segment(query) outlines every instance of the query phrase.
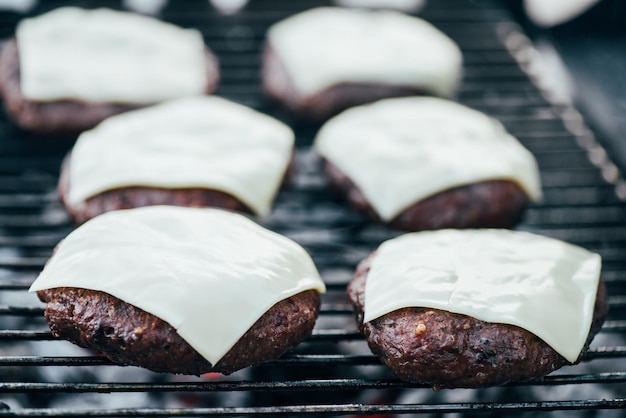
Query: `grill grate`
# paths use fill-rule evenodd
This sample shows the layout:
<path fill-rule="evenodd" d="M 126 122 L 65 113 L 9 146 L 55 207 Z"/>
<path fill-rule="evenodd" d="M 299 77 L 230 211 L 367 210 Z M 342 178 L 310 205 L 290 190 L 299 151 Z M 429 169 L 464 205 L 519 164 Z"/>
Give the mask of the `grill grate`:
<path fill-rule="evenodd" d="M 72 141 L 57 138 L 41 138 L 19 131 L 0 115 L 0 416 L 245 416 L 333 416 L 431 414 L 438 416 L 449 413 L 490 416 L 535 414 L 539 411 L 594 411 L 601 416 L 622 416 L 626 405 L 626 268 L 626 205 L 615 193 L 620 177 L 575 110 L 566 104 L 550 102 L 549 91 L 536 87 L 542 81 L 534 71 L 531 46 L 498 3 L 490 1 L 442 0 L 429 3 L 422 15 L 458 42 L 465 56 L 465 78 L 458 100 L 495 116 L 536 155 L 541 169 L 545 200 L 529 209 L 520 228 L 563 239 L 600 253 L 603 258 L 603 277 L 610 293 L 610 317 L 581 365 L 566 368 L 540 380 L 477 390 L 437 391 L 399 381 L 376 360 L 357 333 L 344 290 L 358 262 L 382 241 L 399 233 L 367 221 L 331 198 L 309 147 L 318 126 L 292 118 L 262 97 L 259 85 L 259 58 L 266 28 L 275 21 L 306 8 L 328 3 L 310 0 L 252 1 L 241 14 L 218 16 L 205 0 L 172 1 L 163 12 L 164 19 L 180 25 L 199 28 L 221 61 L 222 85 L 217 93 L 275 116 L 293 126 L 297 136 L 297 176 L 294 186 L 280 194 L 266 226 L 298 241 L 311 253 L 329 286 L 323 298 L 322 313 L 312 337 L 291 353 L 273 363 L 244 370 L 227 377 L 183 377 L 157 374 L 135 368 L 114 366 L 108 360 L 53 338 L 42 317 L 42 305 L 26 290 L 48 258 L 54 245 L 73 228 L 54 193 L 60 164 Z M 116 1 L 45 1 L 33 14 L 65 4 L 115 7 Z M 20 16 L 0 12 L 0 37 L 10 37 Z"/>

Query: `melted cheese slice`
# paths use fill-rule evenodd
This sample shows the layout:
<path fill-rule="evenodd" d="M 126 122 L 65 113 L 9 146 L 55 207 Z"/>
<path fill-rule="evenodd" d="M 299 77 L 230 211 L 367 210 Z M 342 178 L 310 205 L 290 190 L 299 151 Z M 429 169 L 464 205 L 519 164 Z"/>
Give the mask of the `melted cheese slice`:
<path fill-rule="evenodd" d="M 524 232 L 504 230 L 442 230 L 407 234 L 383 243 L 373 259 L 366 283 L 364 321 L 370 321 L 395 310 L 406 307 L 425 307 L 439 309 L 471 316 L 483 321 L 516 325 L 538 336 L 570 362 L 577 359 L 587 339 L 591 325 L 601 266 L 600 256 L 576 246 L 553 239 Z"/>
<path fill-rule="evenodd" d="M 361 190 L 382 219 L 388 221 L 416 202 L 447 189 L 488 180 L 504 179 L 514 181 L 535 201 L 541 198 L 541 190 L 538 169 L 534 157 L 495 120 L 482 113 L 453 102 L 431 97 L 410 97 L 389 99 L 350 109 L 328 121 L 319 132 L 314 145 L 318 152 L 349 176 Z"/>
<path fill-rule="evenodd" d="M 310 95 L 337 84 L 346 82 L 359 83 L 379 83 L 418 87 L 437 95 L 448 96 L 454 92 L 460 79 L 462 59 L 460 50 L 452 40 L 424 20 L 394 11 L 375 11 L 324 7 L 310 10 L 291 17 L 272 26 L 268 33 L 268 42 L 285 68 L 295 89 L 303 95 Z"/>
<path fill-rule="evenodd" d="M 104 9 L 88 10 L 65 6 L 35 18 L 23 20 L 18 26 L 16 32 L 20 58 L 21 89 L 25 98 L 40 101 L 51 101 L 65 99 L 77 99 L 95 102 L 136 103 L 150 103 L 183 96 L 202 94 L 207 86 L 207 74 L 204 42 L 201 34 L 195 30 L 187 30 L 141 15 Z"/>
<path fill-rule="evenodd" d="M 146 311 L 169 323 L 194 348 L 214 366 L 269 307 L 280 301 L 303 291 L 313 289 L 324 293 L 325 287 L 309 255 L 296 243 L 280 235 L 265 229 L 240 215 L 217 209 L 184 208 L 168 206 L 154 206 L 143 208 L 110 212 L 89 221 L 68 235 L 59 245 L 55 253 L 31 287 L 30 291 L 61 287 L 85 288 L 105 292 Z"/>
<path fill-rule="evenodd" d="M 170 188 L 204 187 L 223 191 L 236 197 L 258 214 L 263 215 L 268 213 L 293 153 L 294 135 L 290 128 L 275 119 L 233 102 L 214 96 L 198 96 L 173 101 L 111 117 L 93 129 L 80 135 L 71 154 L 69 200 L 70 204 L 77 204 L 103 191 L 130 186 L 148 186 Z"/>

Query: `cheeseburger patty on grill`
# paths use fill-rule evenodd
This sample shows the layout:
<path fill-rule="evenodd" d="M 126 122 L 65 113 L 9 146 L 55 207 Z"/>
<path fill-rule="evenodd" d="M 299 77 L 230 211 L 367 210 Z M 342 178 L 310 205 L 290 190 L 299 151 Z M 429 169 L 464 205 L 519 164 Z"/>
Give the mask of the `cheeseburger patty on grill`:
<path fill-rule="evenodd" d="M 541 199 L 541 185 L 537 163 L 533 155 L 495 119 L 481 112 L 451 101 L 432 97 L 406 97 L 387 99 L 346 110 L 325 123 L 316 136 L 314 148 L 320 157 L 330 186 L 354 208 L 369 215 L 372 219 L 402 230 L 415 231 L 449 228 L 510 228 L 519 222 L 528 204 Z"/>
<path fill-rule="evenodd" d="M 268 44 L 265 48 L 263 54 L 262 83 L 265 94 L 296 115 L 313 120 L 324 121 L 346 109 L 385 98 L 425 95 L 429 93 L 428 89 L 404 85 L 398 86 L 380 83 L 374 83 L 344 82 L 334 85 L 308 96 L 300 94 L 293 84 L 287 71 L 272 47 Z"/>
<path fill-rule="evenodd" d="M 217 364 L 212 365 L 177 334 L 176 330 L 167 323 L 153 315 L 103 292 L 76 288 L 57 288 L 38 291 L 38 297 L 46 304 L 45 317 L 54 336 L 68 340 L 80 346 L 96 350 L 118 364 L 139 366 L 158 372 L 198 375 L 209 372 L 228 374 L 243 368 L 276 359 L 310 335 L 317 317 L 320 301 L 318 292 L 312 290 L 303 292 L 279 302 L 270 308 L 239 340 L 222 358 Z"/>
<path fill-rule="evenodd" d="M 198 374 L 212 371 L 228 374 L 245 367 L 275 359 L 310 335 L 319 311 L 320 293 L 325 292 L 325 286 L 310 255 L 294 241 L 259 225 L 243 215 L 214 208 L 190 208 L 165 205 L 115 211 L 98 216 L 75 229 L 59 244 L 30 289 L 46 304 L 45 316 L 53 334 L 79 345 L 99 351 L 118 364 L 140 366 L 159 372 Z"/>
<path fill-rule="evenodd" d="M 462 67 L 461 51 L 451 39 L 423 19 L 389 10 L 360 10 L 335 7 L 317 7 L 289 17 L 269 27 L 263 55 L 262 84 L 267 95 L 297 115 L 319 120 L 324 120 L 350 107 L 386 98 L 421 94 L 449 97 L 455 93 L 461 77 Z"/>
<path fill-rule="evenodd" d="M 25 98 L 21 90 L 19 52 L 18 45 L 16 39 L 11 39 L 0 49 L 0 92 L 3 97 L 6 110 L 14 122 L 23 129 L 42 134 L 65 134 L 74 135 L 91 128 L 111 116 L 142 107 L 147 105 L 141 105 L 74 100 L 70 99 L 53 101 L 35 101 Z M 219 80 L 219 73 L 217 59 L 207 48 L 205 54 L 207 77 L 206 94 L 212 93 L 217 87 Z"/>
<path fill-rule="evenodd" d="M 58 193 L 69 215 L 76 224 L 81 224 L 92 218 L 110 211 L 160 205 L 167 205 L 191 207 L 214 207 L 248 214 L 252 213 L 251 209 L 235 197 L 223 191 L 197 187 L 171 189 L 145 186 L 122 187 L 102 192 L 82 202 L 74 204 L 69 201 L 68 196 L 71 185 L 69 177 L 71 159 L 68 155 L 62 164 L 58 187 Z M 282 182 L 282 187 L 287 187 L 293 178 L 295 169 L 292 161 L 288 167 Z"/>
<path fill-rule="evenodd" d="M 175 100 L 109 118 L 93 129 L 81 133 L 62 166 L 58 188 L 63 203 L 74 220 L 81 223 L 108 211 L 158 205 L 169 205 L 195 207 L 215 207 L 263 216 L 269 213 L 278 191 L 289 181 L 293 169 L 294 133 L 288 126 L 273 118 L 250 108 L 216 96 L 199 96 Z"/>
<path fill-rule="evenodd" d="M 511 228 L 520 222 L 523 214 L 530 201 L 526 193 L 514 182 L 507 180 L 490 180 L 449 189 L 414 203 L 386 223 L 393 228 L 409 231 L 434 230 L 445 228 L 477 228 L 481 227 L 504 228 Z M 330 185 L 340 198 L 344 200 L 356 210 L 379 222 L 383 222 L 368 200 L 356 184 L 334 164 L 324 158 L 323 166 Z"/>
<path fill-rule="evenodd" d="M 482 321 L 469 316 L 431 308 L 411 307 L 396 310 L 369 322 L 363 322 L 365 285 L 372 261 L 377 253 L 373 253 L 358 265 L 354 278 L 348 286 L 348 295 L 354 305 L 357 323 L 370 348 L 399 378 L 408 382 L 432 385 L 434 389 L 451 388 L 477 388 L 504 384 L 508 382 L 538 378 L 571 363 L 564 358 L 538 337 L 518 326 Z M 608 310 L 608 305 L 605 285 L 600 281 L 597 293 L 592 324 L 586 344 L 576 362 L 581 360 L 593 338 L 599 332 Z"/>

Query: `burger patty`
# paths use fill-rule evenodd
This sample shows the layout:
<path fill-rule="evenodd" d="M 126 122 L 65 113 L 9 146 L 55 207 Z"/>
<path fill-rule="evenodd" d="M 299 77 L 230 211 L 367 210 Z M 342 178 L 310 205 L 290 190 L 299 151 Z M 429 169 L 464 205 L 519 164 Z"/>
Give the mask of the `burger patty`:
<path fill-rule="evenodd" d="M 142 367 L 158 372 L 199 375 L 208 372 L 231 373 L 243 368 L 276 359 L 310 335 L 314 326 L 320 303 L 319 294 L 313 290 L 306 291 L 276 303 L 253 325 L 222 358 L 217 364 L 212 365 L 188 344 L 169 324 L 153 315 L 106 293 L 98 291 L 67 287 L 44 290 L 37 292 L 40 299 L 47 304 L 45 316 L 53 335 L 70 341 L 82 347 L 94 349 L 102 353 L 115 363 Z M 228 318 L 206 318 L 210 320 L 224 321 Z"/>
<path fill-rule="evenodd" d="M 171 189 L 147 186 L 137 186 L 117 188 L 105 191 L 77 204 L 70 203 L 68 199 L 70 187 L 70 157 L 68 156 L 63 163 L 59 179 L 58 190 L 62 201 L 72 220 L 77 224 L 81 224 L 94 217 L 113 210 L 129 209 L 157 205 L 167 205 L 191 207 L 212 207 L 235 211 L 242 213 L 251 214 L 251 209 L 237 198 L 223 191 L 199 187 Z M 289 164 L 283 180 L 283 187 L 289 183 L 294 175 L 293 163 Z"/>
<path fill-rule="evenodd" d="M 519 222 L 529 202 L 527 194 L 514 182 L 507 180 L 489 180 L 449 189 L 426 198 L 413 204 L 405 209 L 388 223 L 390 227 L 408 231 L 416 231 L 452 228 L 462 229 L 469 228 L 511 228 Z M 323 163 L 325 172 L 333 189 L 356 210 L 369 216 L 378 222 L 382 221 L 358 186 L 342 171 L 330 161 L 324 159 Z"/>
<path fill-rule="evenodd" d="M 0 52 L 0 91 L 3 95 L 6 110 L 18 126 L 29 131 L 45 134 L 69 134 L 74 135 L 91 128 L 108 117 L 145 106 L 102 102 L 90 102 L 79 100 L 62 100 L 46 102 L 34 101 L 24 98 L 21 91 L 19 49 L 15 38 L 7 41 Z M 219 76 L 217 68 L 217 61 L 213 54 L 207 49 L 205 52 L 207 65 L 207 84 L 205 92 L 208 94 L 214 91 L 217 87 Z"/>
<path fill-rule="evenodd" d="M 430 385 L 434 388 L 476 388 L 503 384 L 509 382 L 541 377 L 565 365 L 572 364 L 532 333 L 513 325 L 485 322 L 472 317 L 436 309 L 415 307 L 400 309 L 363 324 L 364 296 L 366 280 L 374 254 L 358 265 L 353 281 L 348 285 L 348 294 L 355 307 L 355 313 L 360 330 L 364 335 L 371 350 L 401 379 L 409 382 Z M 608 306 L 605 286 L 601 281 L 597 293 L 592 325 L 586 344 L 577 361 L 581 360 L 595 334 L 599 331 L 607 314 Z"/>
<path fill-rule="evenodd" d="M 290 76 L 270 45 L 264 49 L 263 56 L 262 83 L 266 94 L 297 115 L 314 120 L 323 121 L 351 107 L 376 101 L 384 98 L 423 95 L 429 93 L 424 89 L 410 86 L 392 85 L 377 83 L 369 83 L 347 82 L 337 84 L 308 96 L 300 94 L 294 87 Z"/>

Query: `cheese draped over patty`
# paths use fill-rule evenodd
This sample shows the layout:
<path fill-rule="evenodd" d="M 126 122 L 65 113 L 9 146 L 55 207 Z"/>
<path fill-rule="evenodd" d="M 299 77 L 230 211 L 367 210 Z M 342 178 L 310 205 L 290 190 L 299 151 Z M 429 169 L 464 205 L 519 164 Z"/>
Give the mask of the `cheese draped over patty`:
<path fill-rule="evenodd" d="M 541 199 L 541 187 L 537 164 L 533 156 L 496 120 L 480 112 L 447 100 L 429 97 L 409 97 L 388 99 L 349 109 L 329 120 L 321 129 L 316 138 L 314 146 L 318 153 L 336 166 L 356 184 L 382 219 L 389 221 L 413 204 L 445 190 L 488 180 L 510 180 L 518 184 L 533 201 Z"/>
<path fill-rule="evenodd" d="M 372 261 L 365 288 L 364 322 L 368 322 L 395 310 L 408 307 L 427 307 L 467 315 L 483 321 L 515 325 L 527 330 L 540 338 L 571 363 L 576 361 L 588 337 L 592 321 L 601 267 L 600 256 L 579 247 L 554 239 L 520 231 L 486 229 L 482 230 L 446 230 L 412 233 L 384 242 L 378 249 Z"/>
<path fill-rule="evenodd" d="M 284 68 L 296 91 L 302 95 L 311 95 L 337 84 L 346 83 L 368 83 L 415 87 L 436 95 L 449 96 L 455 91 L 461 76 L 462 58 L 460 50 L 450 38 L 424 20 L 395 11 L 378 11 L 350 9 L 335 7 L 320 7 L 303 12 L 275 24 L 268 31 L 268 43 Z"/>
<path fill-rule="evenodd" d="M 75 287 L 105 292 L 161 318 L 177 330 L 178 334 L 214 366 L 268 309 L 281 300 L 310 289 L 325 292 L 325 287 L 312 260 L 302 247 L 289 239 L 262 227 L 241 215 L 217 209 L 184 208 L 169 206 L 154 206 L 143 208 L 110 212 L 92 219 L 68 235 L 58 246 L 54 254 L 31 287 L 30 291 L 61 287 Z"/>
<path fill-rule="evenodd" d="M 189 95 L 202 94 L 207 86 L 206 50 L 202 36 L 197 30 L 185 29 L 141 15 L 105 9 L 88 10 L 72 7 L 63 7 L 37 17 L 23 20 L 18 26 L 16 32 L 20 61 L 21 90 L 24 97 L 36 101 L 52 101 L 66 99 L 75 99 L 93 102 L 106 102 L 136 104 L 150 103 Z"/>
<path fill-rule="evenodd" d="M 173 188 L 203 187 L 222 191 L 236 197 L 258 215 L 267 215 L 293 155 L 294 135 L 291 129 L 279 121 L 239 104 L 214 96 L 196 96 L 172 101 L 114 116 L 106 120 L 93 129 L 80 135 L 71 153 L 68 200 L 69 204 L 78 204 L 99 193 L 118 188 L 134 186 Z"/>

